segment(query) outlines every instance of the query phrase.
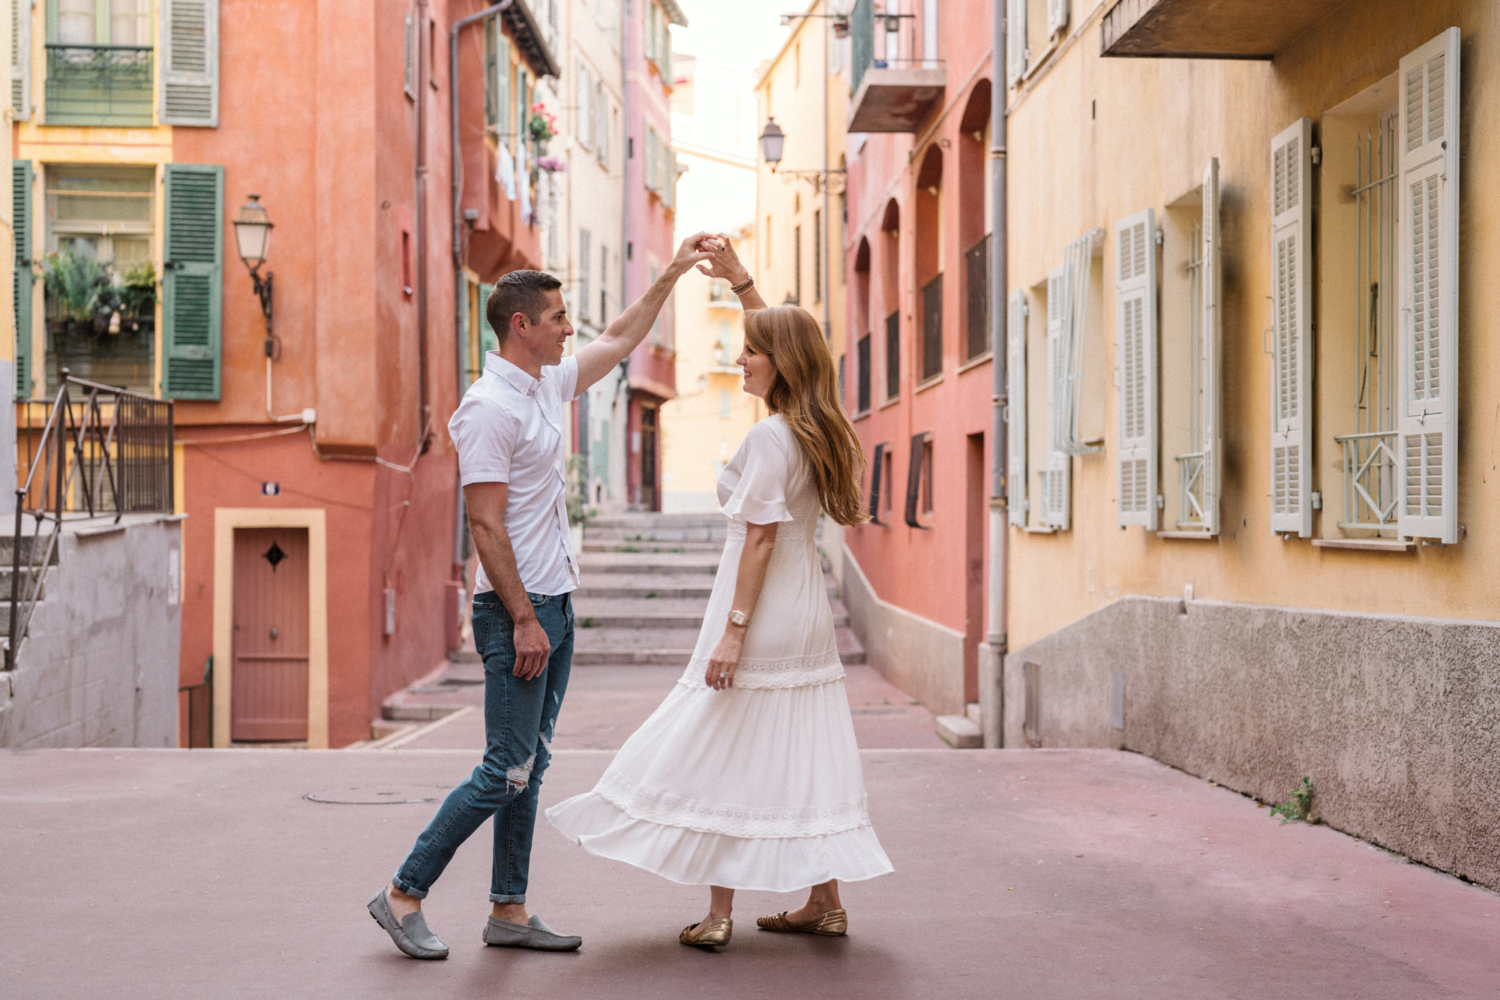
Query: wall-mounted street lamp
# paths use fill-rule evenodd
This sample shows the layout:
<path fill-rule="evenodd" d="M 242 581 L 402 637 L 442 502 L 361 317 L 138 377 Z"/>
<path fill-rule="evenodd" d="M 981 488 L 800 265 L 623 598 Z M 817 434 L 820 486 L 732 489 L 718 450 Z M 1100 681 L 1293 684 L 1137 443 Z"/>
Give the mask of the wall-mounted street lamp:
<path fill-rule="evenodd" d="M 777 170 L 784 153 L 785 134 L 773 118 L 769 118 L 759 138 L 762 156 L 773 172 L 787 177 L 810 181 L 816 192 L 820 192 L 828 183 L 833 175 L 842 175 L 847 172 L 841 168 L 814 170 Z"/>
<path fill-rule="evenodd" d="M 254 292 L 260 301 L 266 324 L 265 354 L 269 359 L 274 355 L 273 318 L 273 274 L 269 272 L 262 278 L 258 269 L 266 262 L 269 246 L 270 232 L 273 226 L 258 194 L 248 194 L 249 201 L 243 205 L 233 223 L 240 257 L 249 270 L 253 282 Z"/>

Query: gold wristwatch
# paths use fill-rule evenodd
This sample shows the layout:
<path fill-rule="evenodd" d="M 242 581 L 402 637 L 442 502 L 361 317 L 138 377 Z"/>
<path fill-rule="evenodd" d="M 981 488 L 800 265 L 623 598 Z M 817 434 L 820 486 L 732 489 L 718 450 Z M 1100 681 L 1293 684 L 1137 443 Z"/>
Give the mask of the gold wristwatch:
<path fill-rule="evenodd" d="M 747 628 L 750 620 L 744 611 L 736 610 L 732 610 L 728 616 L 729 623 L 738 627 Z"/>

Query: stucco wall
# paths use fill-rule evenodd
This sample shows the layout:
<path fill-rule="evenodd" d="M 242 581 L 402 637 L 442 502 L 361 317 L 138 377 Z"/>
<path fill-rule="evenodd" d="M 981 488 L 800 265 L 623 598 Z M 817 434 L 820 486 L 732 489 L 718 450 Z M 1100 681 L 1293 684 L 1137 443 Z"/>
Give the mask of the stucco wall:
<path fill-rule="evenodd" d="M 1284 801 L 1304 775 L 1314 779 L 1314 813 L 1332 826 L 1486 885 L 1500 888 L 1500 672 L 1500 623 L 1291 609 L 1244 604 L 1131 596 L 1123 598 L 1009 655 L 1005 669 L 1005 746 L 1024 747 L 1025 662 L 1039 665 L 1039 736 L 1043 747 L 1125 747 L 1267 801 Z M 1111 673 L 1124 675 L 1124 730 L 1113 728 L 1111 717 Z"/>
<path fill-rule="evenodd" d="M 59 562 L 47 575 L 43 600 L 38 603 L 15 672 L 0 672 L 0 746 L 11 748 L 64 747 L 176 747 L 181 594 L 181 521 L 154 515 L 127 515 L 117 527 L 107 517 L 72 524 L 62 536 Z"/>
<path fill-rule="evenodd" d="M 898 687 L 919 700 L 935 713 L 960 713 L 964 710 L 963 665 L 963 634 L 880 599 L 848 546 L 844 545 L 843 554 L 842 596 L 849 613 L 851 626 L 866 650 L 867 662 Z"/>

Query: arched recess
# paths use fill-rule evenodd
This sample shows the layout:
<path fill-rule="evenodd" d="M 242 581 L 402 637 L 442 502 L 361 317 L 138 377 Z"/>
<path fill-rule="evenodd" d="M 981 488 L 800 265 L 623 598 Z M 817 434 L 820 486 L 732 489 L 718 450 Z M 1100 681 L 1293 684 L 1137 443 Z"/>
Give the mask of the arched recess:
<path fill-rule="evenodd" d="M 870 313 L 870 276 L 871 248 L 867 238 L 861 237 L 854 259 L 854 282 L 850 331 L 855 341 L 855 395 L 851 407 L 857 414 L 870 410 L 874 383 Z"/>
<path fill-rule="evenodd" d="M 943 246 L 944 242 L 943 181 L 943 152 L 935 142 L 926 151 L 916 178 L 914 242 L 914 272 L 917 308 L 917 327 L 916 378 L 922 382 L 941 374 L 943 346 Z"/>
<path fill-rule="evenodd" d="M 896 199 L 888 200 L 881 224 L 880 253 L 880 294 L 878 298 L 881 307 L 880 318 L 883 327 L 880 333 L 884 366 L 884 377 L 881 395 L 882 399 L 893 399 L 899 395 L 901 382 L 900 315 L 900 207 Z"/>
<path fill-rule="evenodd" d="M 986 237 L 990 230 L 988 149 L 990 136 L 991 89 L 987 78 L 974 84 L 960 122 L 960 134 L 957 140 L 958 174 L 958 247 L 964 255 L 963 286 L 959 299 L 964 311 L 960 327 L 962 333 L 961 352 L 965 360 L 977 357 L 989 349 L 989 242 Z"/>

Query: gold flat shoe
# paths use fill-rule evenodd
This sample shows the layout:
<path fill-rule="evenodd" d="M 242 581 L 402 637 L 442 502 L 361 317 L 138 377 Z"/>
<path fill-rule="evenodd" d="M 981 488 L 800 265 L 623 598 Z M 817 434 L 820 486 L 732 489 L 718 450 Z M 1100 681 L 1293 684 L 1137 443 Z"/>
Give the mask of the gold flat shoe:
<path fill-rule="evenodd" d="M 707 949 L 713 949 L 726 946 L 730 943 L 733 925 L 732 919 L 727 917 L 710 919 L 684 928 L 679 937 L 681 944 Z"/>
<path fill-rule="evenodd" d="M 795 923 L 787 919 L 787 910 L 775 915 L 758 918 L 757 925 L 762 930 L 783 933 L 804 933 L 825 936 L 842 936 L 847 934 L 847 913 L 844 908 L 827 911 L 807 923 Z"/>

